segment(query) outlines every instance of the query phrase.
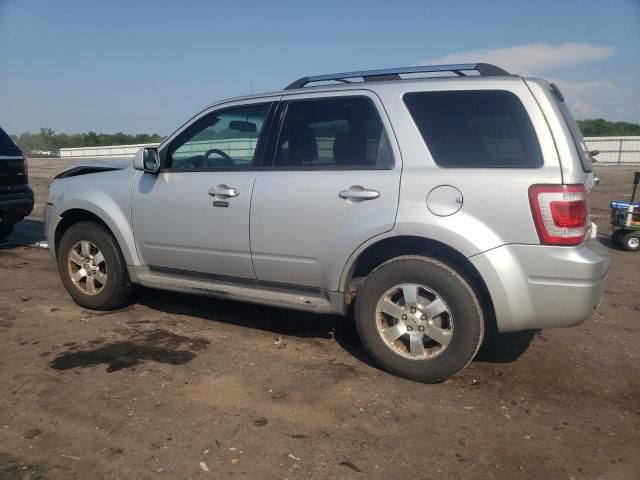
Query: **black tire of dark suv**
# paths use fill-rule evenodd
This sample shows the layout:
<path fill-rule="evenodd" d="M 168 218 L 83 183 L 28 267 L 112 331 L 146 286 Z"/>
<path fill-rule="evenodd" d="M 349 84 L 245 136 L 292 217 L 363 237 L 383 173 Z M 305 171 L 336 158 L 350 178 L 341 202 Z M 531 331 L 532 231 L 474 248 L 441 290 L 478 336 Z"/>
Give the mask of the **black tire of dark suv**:
<path fill-rule="evenodd" d="M 12 223 L 0 223 L 0 240 L 2 240 L 6 238 L 12 233 L 14 226 Z"/>

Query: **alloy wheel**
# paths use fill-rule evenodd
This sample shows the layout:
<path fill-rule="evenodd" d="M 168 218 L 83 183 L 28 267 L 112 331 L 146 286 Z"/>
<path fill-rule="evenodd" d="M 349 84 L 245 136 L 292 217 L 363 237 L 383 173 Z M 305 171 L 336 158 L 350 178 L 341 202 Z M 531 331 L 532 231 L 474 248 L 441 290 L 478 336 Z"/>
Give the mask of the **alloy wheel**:
<path fill-rule="evenodd" d="M 454 328 L 453 317 L 450 309 L 441 296 L 427 286 L 411 283 L 403 283 L 395 286 L 386 291 L 378 301 L 376 309 L 376 324 L 378 332 L 385 345 L 398 355 L 411 360 L 427 360 L 441 354 L 451 342 Z"/>
<path fill-rule="evenodd" d="M 82 240 L 75 243 L 68 252 L 68 271 L 73 284 L 83 293 L 87 295 L 96 295 L 104 289 L 108 278 L 107 266 L 103 255 L 99 248 L 93 243 L 86 240 Z"/>

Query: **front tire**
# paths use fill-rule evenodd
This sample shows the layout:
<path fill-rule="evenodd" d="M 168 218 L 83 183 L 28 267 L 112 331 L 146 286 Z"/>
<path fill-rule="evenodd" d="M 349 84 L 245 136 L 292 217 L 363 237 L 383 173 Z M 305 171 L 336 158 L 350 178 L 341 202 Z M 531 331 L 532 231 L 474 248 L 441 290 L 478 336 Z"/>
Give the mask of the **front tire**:
<path fill-rule="evenodd" d="M 70 227 L 62 236 L 57 253 L 57 260 L 59 273 L 65 288 L 76 303 L 86 308 L 97 310 L 111 310 L 124 306 L 130 299 L 132 291 L 132 286 L 129 278 L 125 260 L 113 235 L 100 224 L 93 222 L 80 222 Z"/>
<path fill-rule="evenodd" d="M 384 369 L 399 376 L 426 383 L 440 383 L 462 370 L 473 358 L 481 345 L 484 333 L 484 320 L 478 299 L 473 290 L 463 277 L 448 265 L 432 258 L 419 256 L 401 256 L 385 262 L 371 273 L 357 293 L 355 314 L 357 330 L 366 349 L 373 359 Z"/>

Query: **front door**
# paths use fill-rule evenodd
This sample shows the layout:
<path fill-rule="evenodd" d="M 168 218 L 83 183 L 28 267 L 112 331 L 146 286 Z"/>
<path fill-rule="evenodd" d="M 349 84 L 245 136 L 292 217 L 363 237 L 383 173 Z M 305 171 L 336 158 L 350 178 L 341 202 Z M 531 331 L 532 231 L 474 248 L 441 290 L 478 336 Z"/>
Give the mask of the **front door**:
<path fill-rule="evenodd" d="M 143 263 L 155 269 L 195 272 L 242 278 L 255 278 L 251 260 L 249 236 L 249 219 L 251 196 L 260 161 L 263 131 L 272 103 L 259 103 L 218 109 L 203 115 L 160 149 L 162 167 L 159 174 L 141 173 L 134 180 L 132 200 L 134 236 Z"/>

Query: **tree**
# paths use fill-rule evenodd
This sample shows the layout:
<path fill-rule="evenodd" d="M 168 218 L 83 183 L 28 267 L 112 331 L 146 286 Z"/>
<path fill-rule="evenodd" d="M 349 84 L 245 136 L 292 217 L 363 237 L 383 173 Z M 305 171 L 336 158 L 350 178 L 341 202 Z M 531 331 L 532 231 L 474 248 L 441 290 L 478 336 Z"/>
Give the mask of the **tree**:
<path fill-rule="evenodd" d="M 86 147 L 116 145 L 125 145 L 145 143 L 160 143 L 163 137 L 155 133 L 151 134 L 137 134 L 133 135 L 120 132 L 113 134 L 90 131 L 86 133 L 75 134 L 57 133 L 51 128 L 41 128 L 38 133 L 25 132 L 20 135 L 10 135 L 14 141 L 23 151 L 28 153 L 34 150 L 44 150 L 57 151 L 61 148 Z"/>
<path fill-rule="evenodd" d="M 640 136 L 640 125 L 634 123 L 624 122 L 612 122 L 602 119 L 589 119 L 585 120 L 578 120 L 577 122 L 584 136 L 588 137 L 599 136 Z"/>

